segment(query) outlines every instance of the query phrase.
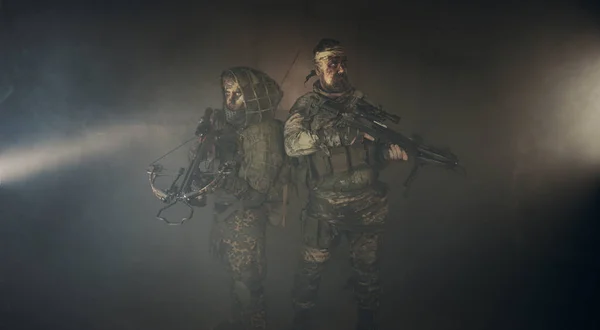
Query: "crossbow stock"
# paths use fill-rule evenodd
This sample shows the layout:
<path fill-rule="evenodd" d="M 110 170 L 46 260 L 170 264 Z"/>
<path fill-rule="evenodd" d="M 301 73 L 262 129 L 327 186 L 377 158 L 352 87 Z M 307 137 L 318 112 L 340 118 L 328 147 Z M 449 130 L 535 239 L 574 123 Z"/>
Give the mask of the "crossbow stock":
<path fill-rule="evenodd" d="M 231 173 L 235 166 L 235 162 L 232 161 L 224 163 L 214 172 L 214 159 L 208 159 L 214 144 L 215 132 L 207 129 L 208 132 L 197 132 L 199 136 L 188 140 L 159 158 L 150 164 L 147 170 L 150 186 L 154 195 L 164 203 L 168 204 L 158 211 L 156 218 L 170 225 L 180 225 L 193 217 L 194 209 L 190 203 L 211 192 Z M 180 168 L 176 175 L 175 179 L 167 189 L 161 189 L 156 186 L 156 178 L 164 176 L 170 176 L 170 174 L 165 174 L 165 168 L 157 162 L 196 138 L 199 139 L 199 143 L 194 152 L 194 158 L 190 163 L 187 168 Z M 180 202 L 189 208 L 189 214 L 178 222 L 169 221 L 167 218 L 161 215 L 165 211 Z M 206 166 L 201 167 L 201 162 L 206 162 Z M 209 118 L 205 114 L 204 122 Z M 201 120 L 199 127 L 203 124 Z M 183 181 L 179 182 L 183 176 Z"/>

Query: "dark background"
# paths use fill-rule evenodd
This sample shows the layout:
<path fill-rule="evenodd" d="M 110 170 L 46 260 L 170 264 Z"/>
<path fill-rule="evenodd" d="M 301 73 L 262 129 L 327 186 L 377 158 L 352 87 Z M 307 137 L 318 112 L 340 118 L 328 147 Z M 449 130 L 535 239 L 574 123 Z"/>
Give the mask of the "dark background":
<path fill-rule="evenodd" d="M 390 5 L 375 1 L 224 1 L 220 2 L 142 1 L 3 1 L 0 10 L 0 92 L 12 91 L 0 104 L 0 163 L 7 160 L 6 152 L 57 138 L 82 148 L 76 156 L 9 184 L 0 183 L 0 329 L 208 329 L 227 315 L 229 306 L 226 276 L 221 266 L 206 253 L 211 210 L 198 210 L 194 219 L 181 227 L 170 227 L 152 218 L 161 204 L 151 194 L 144 171 L 148 163 L 191 136 L 204 107 L 221 105 L 218 76 L 228 66 L 247 65 L 263 70 L 281 83 L 286 94 L 279 114 L 282 119 L 295 99 L 310 89 L 302 83 L 310 70 L 311 48 L 323 37 L 337 38 L 348 47 L 351 81 L 369 96 L 403 118 L 397 130 L 420 133 L 432 144 L 451 147 L 469 169 L 467 178 L 435 169 L 424 169 L 405 200 L 399 187 L 408 173 L 408 165 L 391 166 L 381 176 L 393 186 L 391 214 L 384 245 L 382 329 L 597 329 L 599 258 L 597 252 L 600 175 L 600 22 L 595 2 L 399 1 Z M 267 293 L 272 329 L 285 329 L 291 320 L 290 290 L 299 242 L 297 214 L 304 201 L 300 198 L 285 229 L 269 228 Z M 355 317 L 351 291 L 343 289 L 349 270 L 346 245 L 337 250 L 324 276 L 318 308 L 323 329 L 352 329 Z M 116 128 L 131 133 L 121 140 L 104 135 L 97 139 L 115 142 L 100 154 L 81 138 L 89 131 Z M 183 165 L 182 152 L 168 163 L 174 168 Z M 52 151 L 59 143 L 41 145 Z"/>

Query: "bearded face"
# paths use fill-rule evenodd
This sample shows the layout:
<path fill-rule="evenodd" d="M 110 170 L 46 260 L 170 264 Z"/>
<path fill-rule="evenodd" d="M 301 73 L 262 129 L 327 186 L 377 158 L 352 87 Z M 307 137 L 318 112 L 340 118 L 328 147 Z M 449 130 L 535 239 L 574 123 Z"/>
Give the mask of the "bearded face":
<path fill-rule="evenodd" d="M 224 92 L 225 104 L 228 110 L 235 111 L 241 110 L 244 106 L 244 96 L 242 92 L 241 88 L 238 82 L 234 77 L 229 76 L 223 78 L 223 88 Z"/>
<path fill-rule="evenodd" d="M 351 85 L 347 73 L 347 61 L 346 56 L 329 56 L 316 61 L 316 71 L 319 77 L 322 87 L 327 91 L 335 93 L 344 92 L 351 88 Z"/>

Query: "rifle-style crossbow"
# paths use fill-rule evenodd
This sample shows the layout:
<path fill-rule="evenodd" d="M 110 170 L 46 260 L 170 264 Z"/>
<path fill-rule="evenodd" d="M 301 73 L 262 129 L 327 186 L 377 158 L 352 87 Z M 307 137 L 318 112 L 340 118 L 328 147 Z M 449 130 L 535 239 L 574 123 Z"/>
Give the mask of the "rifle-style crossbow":
<path fill-rule="evenodd" d="M 218 132 L 212 129 L 212 125 L 210 121 L 212 109 L 208 108 L 198 126 L 196 133 L 197 136 L 186 141 L 151 163 L 147 170 L 150 186 L 155 196 L 164 203 L 169 204 L 158 211 L 156 218 L 170 225 L 180 225 L 193 217 L 194 209 L 190 203 L 201 196 L 204 204 L 205 202 L 206 194 L 212 192 L 225 178 L 231 172 L 235 165 L 235 162 L 227 162 L 221 165 L 218 170 L 214 171 L 213 160 L 208 159 L 214 150 L 214 141 L 217 136 Z M 156 186 L 155 182 L 158 177 L 170 175 L 164 173 L 164 167 L 157 162 L 196 138 L 199 142 L 194 153 L 194 158 L 190 163 L 187 168 L 180 168 L 174 180 L 166 190 L 161 189 Z M 178 222 L 173 222 L 161 215 L 165 210 L 173 206 L 180 202 L 189 207 L 189 214 Z M 203 161 L 207 162 L 203 169 L 200 168 Z M 182 181 L 178 183 L 182 177 Z"/>

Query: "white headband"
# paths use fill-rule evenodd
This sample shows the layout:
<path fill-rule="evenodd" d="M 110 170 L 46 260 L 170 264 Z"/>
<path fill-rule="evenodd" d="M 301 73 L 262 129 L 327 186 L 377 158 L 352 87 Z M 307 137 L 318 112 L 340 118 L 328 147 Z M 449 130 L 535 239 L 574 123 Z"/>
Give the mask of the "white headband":
<path fill-rule="evenodd" d="M 319 62 L 329 57 L 345 56 L 346 55 L 344 49 L 340 46 L 334 46 L 321 51 L 316 53 L 314 58 L 315 62 Z"/>

